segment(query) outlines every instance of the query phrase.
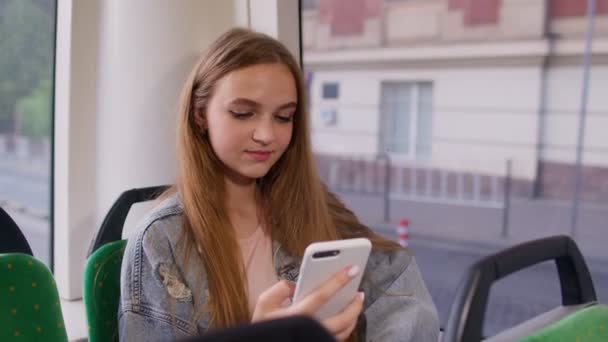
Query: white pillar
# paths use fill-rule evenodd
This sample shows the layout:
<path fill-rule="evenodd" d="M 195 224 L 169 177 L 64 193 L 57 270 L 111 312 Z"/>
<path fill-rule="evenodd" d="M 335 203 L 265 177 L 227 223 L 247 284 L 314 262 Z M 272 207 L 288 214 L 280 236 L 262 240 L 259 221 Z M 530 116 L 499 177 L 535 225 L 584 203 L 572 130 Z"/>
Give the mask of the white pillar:
<path fill-rule="evenodd" d="M 54 192 L 53 210 L 54 240 L 54 274 L 60 295 L 68 300 L 80 297 L 82 293 L 82 269 L 84 264 L 86 249 L 95 229 L 95 205 L 97 196 L 94 181 L 96 176 L 95 155 L 95 132 L 97 65 L 97 40 L 98 9 L 96 2 L 66 0 L 57 2 L 57 38 L 56 42 L 54 152 Z"/>
<path fill-rule="evenodd" d="M 181 88 L 189 71 L 204 48 L 220 34 L 234 25 L 234 6 L 232 2 L 188 0 L 173 1 L 157 0 L 115 0 L 77 1 L 59 1 L 57 68 L 58 83 L 64 77 L 65 85 L 57 84 L 56 121 L 55 253 L 56 277 L 61 296 L 67 299 L 80 298 L 82 293 L 82 273 L 88 247 L 93 236 L 111 205 L 121 192 L 130 188 L 170 183 L 175 179 L 175 116 Z"/>
<path fill-rule="evenodd" d="M 300 36 L 299 33 L 300 28 L 299 21 L 300 15 L 298 5 L 298 0 L 247 0 L 248 2 L 250 28 L 257 31 L 262 32 L 276 38 L 286 45 L 295 58 L 299 61 L 300 50 L 299 45 Z"/>
<path fill-rule="evenodd" d="M 174 5 L 169 1 L 145 4 L 141 1 L 108 1 L 101 3 L 99 83 L 99 93 L 97 124 L 97 165 L 98 213 L 104 213 L 121 192 L 130 188 L 162 184 L 171 182 L 174 174 L 174 141 L 175 111 L 180 85 L 184 80 L 188 69 L 194 63 L 196 54 L 194 42 L 195 25 L 187 18 L 196 10 Z"/>

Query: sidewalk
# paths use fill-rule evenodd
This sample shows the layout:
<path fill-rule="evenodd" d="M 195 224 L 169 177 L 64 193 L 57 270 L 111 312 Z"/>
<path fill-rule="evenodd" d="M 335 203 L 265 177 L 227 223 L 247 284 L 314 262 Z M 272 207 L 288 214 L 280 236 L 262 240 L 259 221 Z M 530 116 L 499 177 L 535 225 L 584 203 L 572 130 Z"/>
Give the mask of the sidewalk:
<path fill-rule="evenodd" d="M 17 174 L 33 178 L 49 178 L 51 166 L 51 161 L 46 159 L 26 158 L 19 158 L 13 154 L 0 154 L 0 172 L 5 173 Z"/>
<path fill-rule="evenodd" d="M 349 194 L 339 194 L 344 202 L 354 211 L 365 224 L 387 233 L 394 229 L 400 218 L 407 218 L 410 222 L 410 235 L 420 236 L 430 240 L 434 239 L 459 244 L 465 243 L 471 246 L 487 246 L 492 249 L 505 247 L 518 243 L 552 235 L 570 235 L 570 217 L 571 203 L 558 201 L 517 199 L 512 199 L 507 236 L 502 237 L 502 217 L 503 213 L 501 209 L 481 208 L 453 205 L 414 202 L 405 200 L 391 200 L 391 219 L 389 223 L 384 223 L 383 214 L 382 199 L 379 197 Z M 585 257 L 608 263 L 608 205 L 582 204 L 579 210 L 579 217 L 575 238 Z"/>
<path fill-rule="evenodd" d="M 50 172 L 51 165 L 49 160 L 37 159 L 19 158 L 12 154 L 0 154 L 0 206 L 8 210 L 12 210 L 18 212 L 40 219 L 48 219 L 49 215 L 50 187 L 51 187 Z"/>

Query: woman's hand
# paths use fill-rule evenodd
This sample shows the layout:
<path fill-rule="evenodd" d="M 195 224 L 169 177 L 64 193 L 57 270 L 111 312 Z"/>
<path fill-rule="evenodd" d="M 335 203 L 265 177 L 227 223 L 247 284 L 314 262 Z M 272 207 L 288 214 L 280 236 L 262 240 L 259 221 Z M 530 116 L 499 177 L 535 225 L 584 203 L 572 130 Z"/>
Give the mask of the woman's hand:
<path fill-rule="evenodd" d="M 284 307 L 283 303 L 292 297 L 296 286 L 291 283 L 283 280 L 261 293 L 257 301 L 252 318 L 252 322 L 260 321 L 295 315 L 304 315 L 311 316 L 337 292 L 356 276 L 359 271 L 358 266 L 349 267 L 337 273 L 322 285 L 299 302 L 288 307 Z M 339 341 L 343 341 L 349 336 L 356 326 L 358 316 L 361 312 L 363 305 L 363 293 L 359 293 L 347 307 L 339 313 L 322 321 L 322 325 Z"/>

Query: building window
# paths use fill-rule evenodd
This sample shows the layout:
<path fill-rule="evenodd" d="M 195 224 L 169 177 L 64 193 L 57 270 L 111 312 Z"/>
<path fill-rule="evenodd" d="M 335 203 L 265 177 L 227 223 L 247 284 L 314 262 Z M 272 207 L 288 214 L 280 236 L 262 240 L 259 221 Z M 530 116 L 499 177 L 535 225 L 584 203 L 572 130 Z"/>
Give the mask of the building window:
<path fill-rule="evenodd" d="M 383 82 L 381 86 L 381 109 L 380 152 L 387 152 L 391 154 L 412 158 L 421 159 L 428 159 L 431 153 L 432 129 L 432 84 L 428 82 Z"/>
<path fill-rule="evenodd" d="M 322 98 L 325 99 L 337 99 L 339 96 L 339 87 L 338 83 L 324 83 L 322 87 Z"/>

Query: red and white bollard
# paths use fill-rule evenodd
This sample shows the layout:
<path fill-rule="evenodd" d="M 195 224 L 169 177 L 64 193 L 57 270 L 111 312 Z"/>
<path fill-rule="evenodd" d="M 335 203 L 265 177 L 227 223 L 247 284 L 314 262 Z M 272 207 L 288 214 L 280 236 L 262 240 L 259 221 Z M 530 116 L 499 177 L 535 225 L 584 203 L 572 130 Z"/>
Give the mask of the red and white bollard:
<path fill-rule="evenodd" d="M 399 244 L 404 247 L 408 247 L 409 237 L 409 221 L 405 218 L 400 220 L 399 226 L 397 228 L 397 232 Z"/>

